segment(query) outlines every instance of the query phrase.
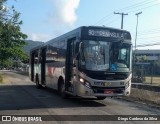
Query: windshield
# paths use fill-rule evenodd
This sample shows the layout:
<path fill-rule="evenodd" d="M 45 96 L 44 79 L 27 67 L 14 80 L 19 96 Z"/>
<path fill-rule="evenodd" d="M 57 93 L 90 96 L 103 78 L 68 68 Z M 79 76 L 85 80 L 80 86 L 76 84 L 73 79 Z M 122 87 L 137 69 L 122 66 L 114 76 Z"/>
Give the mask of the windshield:
<path fill-rule="evenodd" d="M 118 42 L 113 42 L 110 47 L 110 71 L 117 72 L 126 72 L 130 71 L 131 67 L 131 45 L 129 44 Z"/>
<path fill-rule="evenodd" d="M 80 52 L 79 63 L 79 67 L 86 70 L 95 71 L 121 72 L 126 72 L 130 71 L 131 66 L 130 62 L 131 50 L 131 45 L 129 44 L 117 42 L 98 41 L 93 41 L 91 40 L 89 41 L 84 41 L 82 44 Z"/>
<path fill-rule="evenodd" d="M 103 41 L 84 41 L 83 44 L 83 46 L 80 52 L 80 67 L 86 69 L 86 70 L 101 71 L 108 69 L 109 69 L 109 42 Z"/>

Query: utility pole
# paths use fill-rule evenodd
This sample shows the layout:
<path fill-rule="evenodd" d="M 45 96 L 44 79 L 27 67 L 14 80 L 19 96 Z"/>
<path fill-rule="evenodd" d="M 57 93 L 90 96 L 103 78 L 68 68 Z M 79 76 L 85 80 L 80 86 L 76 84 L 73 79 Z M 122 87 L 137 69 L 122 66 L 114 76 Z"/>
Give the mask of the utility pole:
<path fill-rule="evenodd" d="M 142 12 L 139 12 L 135 14 L 137 17 L 137 18 L 136 30 L 135 43 L 135 49 L 136 51 L 136 47 L 137 35 L 138 23 L 138 18 L 141 13 L 142 15 Z"/>
<path fill-rule="evenodd" d="M 137 17 L 136 29 L 135 40 L 135 44 L 134 57 L 134 67 L 133 65 L 134 70 L 133 71 L 135 74 L 136 76 L 136 66 L 135 68 L 136 60 L 135 62 L 136 58 L 136 49 L 137 35 L 138 23 L 138 19 L 139 15 L 143 12 L 139 12 L 135 14 Z M 133 73 L 133 75 L 134 75 L 134 74 Z M 143 76 L 142 75 L 142 77 L 143 77 Z"/>
<path fill-rule="evenodd" d="M 120 14 L 122 16 L 121 25 L 121 29 L 123 29 L 123 21 L 124 15 L 129 15 L 126 13 L 127 14 L 123 13 L 121 13 L 117 12 L 119 13 L 114 12 L 114 14 Z"/>

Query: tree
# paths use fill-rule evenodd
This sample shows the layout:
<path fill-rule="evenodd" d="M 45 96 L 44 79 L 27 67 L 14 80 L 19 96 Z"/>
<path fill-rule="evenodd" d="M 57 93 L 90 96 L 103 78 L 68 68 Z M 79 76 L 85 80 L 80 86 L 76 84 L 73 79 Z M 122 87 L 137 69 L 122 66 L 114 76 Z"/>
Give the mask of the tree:
<path fill-rule="evenodd" d="M 27 35 L 21 32 L 20 25 L 22 25 L 22 21 L 19 21 L 20 12 L 19 14 L 14 8 L 14 6 L 11 7 L 11 9 L 8 9 L 5 5 L 5 4 L 7 0 L 0 0 L 0 65 L 2 65 L 7 62 L 7 63 L 12 59 L 22 59 L 20 60 L 26 59 L 27 56 L 23 50 L 23 48 L 26 44 L 26 42 L 24 41 L 27 37 Z"/>

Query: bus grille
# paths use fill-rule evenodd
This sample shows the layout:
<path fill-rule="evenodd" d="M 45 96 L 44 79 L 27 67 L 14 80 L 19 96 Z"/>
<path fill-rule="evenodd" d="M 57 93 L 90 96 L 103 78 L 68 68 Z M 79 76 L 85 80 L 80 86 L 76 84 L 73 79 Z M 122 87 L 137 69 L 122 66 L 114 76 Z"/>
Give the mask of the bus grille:
<path fill-rule="evenodd" d="M 124 89 L 125 91 L 125 87 L 98 87 L 92 86 L 93 92 L 96 93 L 103 93 L 107 90 L 112 90 L 114 94 L 115 93 L 119 94 L 123 93 Z"/>
<path fill-rule="evenodd" d="M 107 74 L 105 75 L 88 75 L 89 77 L 94 79 L 101 80 L 123 80 L 127 78 L 129 76 L 126 74 Z"/>

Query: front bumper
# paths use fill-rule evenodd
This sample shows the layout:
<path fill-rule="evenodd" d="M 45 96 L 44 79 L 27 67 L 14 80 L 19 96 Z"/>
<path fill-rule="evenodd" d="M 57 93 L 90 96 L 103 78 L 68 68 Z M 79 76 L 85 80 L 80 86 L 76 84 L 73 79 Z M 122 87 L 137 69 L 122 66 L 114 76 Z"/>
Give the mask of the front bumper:
<path fill-rule="evenodd" d="M 131 89 L 130 85 L 126 90 L 124 86 L 122 87 L 100 87 L 92 86 L 91 88 L 87 88 L 87 87 L 83 85 L 78 85 L 80 86 L 76 89 L 78 90 L 77 95 L 83 97 L 101 97 L 101 96 L 105 97 L 109 97 L 122 96 L 126 96 L 130 95 L 130 87 Z"/>

